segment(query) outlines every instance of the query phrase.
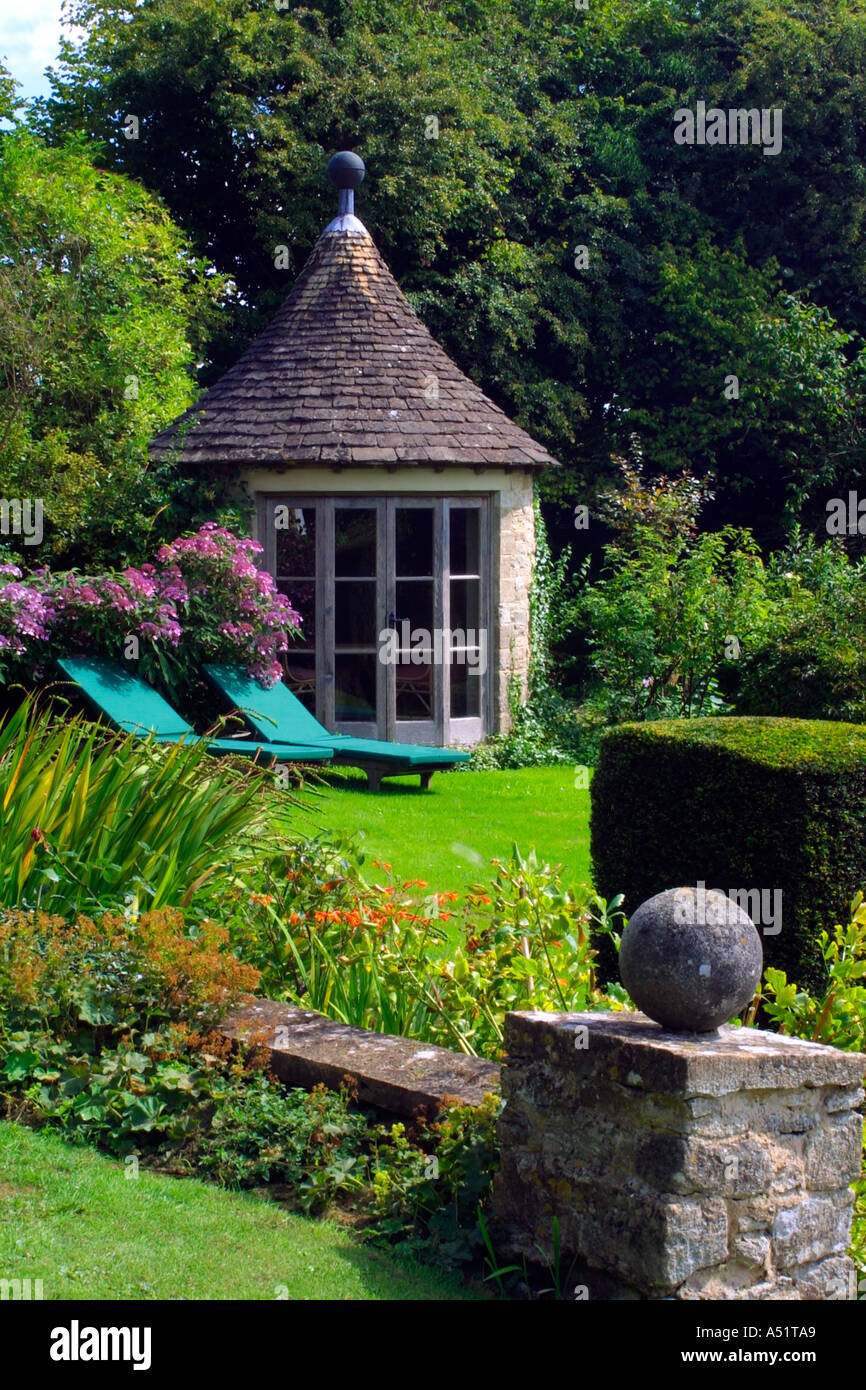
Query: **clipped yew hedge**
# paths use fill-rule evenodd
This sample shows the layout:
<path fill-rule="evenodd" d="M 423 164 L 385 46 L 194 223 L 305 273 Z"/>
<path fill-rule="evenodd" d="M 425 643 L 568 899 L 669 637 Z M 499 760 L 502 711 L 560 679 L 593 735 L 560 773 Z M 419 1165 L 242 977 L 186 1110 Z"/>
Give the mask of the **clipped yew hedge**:
<path fill-rule="evenodd" d="M 605 898 L 623 892 L 627 914 L 649 897 L 668 888 L 705 882 L 707 888 L 782 890 L 782 927 L 777 936 L 761 932 L 766 964 L 778 966 L 800 984 L 817 985 L 825 971 L 816 942 L 818 932 L 845 918 L 849 901 L 858 888 L 866 888 L 866 726 L 837 722 L 760 717 L 657 721 L 620 726 L 605 733 L 591 790 L 591 847 L 595 885 Z"/>

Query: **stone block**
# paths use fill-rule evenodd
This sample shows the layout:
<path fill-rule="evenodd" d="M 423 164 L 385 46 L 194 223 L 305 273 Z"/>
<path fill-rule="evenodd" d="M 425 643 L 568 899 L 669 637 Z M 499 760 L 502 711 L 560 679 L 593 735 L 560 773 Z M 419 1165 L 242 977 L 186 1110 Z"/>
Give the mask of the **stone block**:
<path fill-rule="evenodd" d="M 813 1189 L 835 1189 L 856 1179 L 861 1171 L 863 1148 L 863 1118 L 858 1114 L 844 1113 L 830 1123 L 807 1134 L 804 1143 L 804 1157 L 808 1188 Z"/>
<path fill-rule="evenodd" d="M 259 1045 L 269 1050 L 271 1071 L 286 1085 L 311 1088 L 320 1083 L 337 1088 L 349 1074 L 357 1081 L 359 1100 L 393 1113 L 411 1116 L 420 1108 L 434 1114 L 446 1097 L 469 1105 L 481 1103 L 485 1094 L 498 1089 L 498 1069 L 494 1064 L 440 1047 L 346 1025 L 312 1011 L 269 1000 L 256 1000 L 231 1012 L 220 1025 L 220 1031 L 231 1040 Z"/>
<path fill-rule="evenodd" d="M 791 1266 L 808 1264 L 844 1252 L 849 1241 L 853 1194 L 846 1191 L 827 1195 L 807 1195 L 797 1204 L 777 1212 L 771 1230 L 775 1262 L 779 1268 L 787 1270 Z"/>

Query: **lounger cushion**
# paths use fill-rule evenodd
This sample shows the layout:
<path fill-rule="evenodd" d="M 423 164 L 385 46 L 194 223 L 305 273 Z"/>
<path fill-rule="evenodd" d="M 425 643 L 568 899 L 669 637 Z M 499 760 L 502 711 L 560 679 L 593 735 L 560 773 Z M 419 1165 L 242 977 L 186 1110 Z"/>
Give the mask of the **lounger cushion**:
<path fill-rule="evenodd" d="M 92 658 L 63 658 L 57 664 L 105 714 L 112 722 L 127 733 L 146 735 L 151 734 L 160 742 L 178 742 L 186 737 L 197 740 L 191 725 L 181 718 L 159 693 L 134 674 Z M 259 750 L 264 756 L 294 760 L 325 761 L 331 758 L 331 749 L 320 746 L 245 741 L 224 738 L 208 740 L 208 750 L 225 753 L 232 752 L 244 756 Z"/>
<path fill-rule="evenodd" d="M 390 763 L 407 767 L 432 767 L 445 768 L 470 759 L 469 751 L 357 738 L 346 734 L 332 734 L 312 715 L 282 681 L 266 689 L 250 678 L 242 668 L 206 663 L 204 670 L 208 676 L 236 707 L 261 736 L 271 741 L 287 739 L 324 744 L 333 749 L 336 761 L 364 764 L 370 762 Z"/>
<path fill-rule="evenodd" d="M 181 736 L 193 733 L 192 727 L 168 704 L 159 693 L 135 675 L 111 664 L 91 658 L 61 658 L 57 664 L 118 727 L 129 733 L 151 733 L 161 736 Z"/>

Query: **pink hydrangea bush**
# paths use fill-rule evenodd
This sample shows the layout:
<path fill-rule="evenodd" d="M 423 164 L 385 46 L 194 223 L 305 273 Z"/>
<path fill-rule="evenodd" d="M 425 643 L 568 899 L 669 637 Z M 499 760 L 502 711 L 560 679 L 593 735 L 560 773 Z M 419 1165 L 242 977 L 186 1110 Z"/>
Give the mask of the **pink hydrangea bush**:
<path fill-rule="evenodd" d="M 254 540 L 239 538 L 215 523 L 205 523 L 197 533 L 162 546 L 157 557 L 165 572 L 175 573 L 186 589 L 187 626 L 194 636 L 199 658 L 246 666 L 250 674 L 270 686 L 283 674 L 279 657 L 288 650 L 290 634 L 300 628 L 300 618 L 286 597 L 277 592 L 272 576 L 258 568 L 254 559 L 262 553 L 262 546 Z"/>
<path fill-rule="evenodd" d="M 17 566 L 0 563 L 0 680 L 41 676 L 49 658 L 59 655 L 95 655 L 115 660 L 140 656 L 143 673 L 159 678 L 171 689 L 193 680 L 198 666 L 206 659 L 241 665 L 264 684 L 273 684 L 282 673 L 279 659 L 301 622 L 288 599 L 277 592 L 272 576 L 259 570 L 254 560 L 263 550 L 257 542 L 237 537 L 215 523 L 207 523 L 196 533 L 160 547 L 155 562 L 91 576 L 38 570 L 25 580 Z"/>
<path fill-rule="evenodd" d="M 0 680 L 5 681 L 14 671 L 16 663 L 31 650 L 48 641 L 55 616 L 55 610 L 50 597 L 32 584 L 23 581 L 22 571 L 12 563 L 2 563 L 0 567 Z"/>

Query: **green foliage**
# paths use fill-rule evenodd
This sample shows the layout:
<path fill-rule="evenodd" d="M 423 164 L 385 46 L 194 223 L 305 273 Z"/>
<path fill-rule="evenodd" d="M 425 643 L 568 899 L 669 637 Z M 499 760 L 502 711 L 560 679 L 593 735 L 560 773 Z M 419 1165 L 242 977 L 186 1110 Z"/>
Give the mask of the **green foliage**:
<path fill-rule="evenodd" d="M 271 840 L 268 821 L 272 809 L 260 794 L 266 774 L 252 766 L 233 767 L 208 756 L 204 743 L 163 745 L 122 734 L 115 735 L 78 717 L 60 720 L 56 710 L 28 699 L 0 723 L 0 822 L 4 852 L 0 873 L 0 908 L 26 904 L 53 911 L 124 904 L 129 908 L 187 905 L 211 877 L 254 863 Z"/>
<path fill-rule="evenodd" d="M 686 466 L 700 474 L 715 472 L 723 495 L 720 515 L 745 518 L 764 538 L 776 543 L 834 480 L 847 477 L 861 455 L 866 356 L 853 336 L 837 325 L 827 311 L 778 289 L 774 263 L 758 271 L 750 266 L 741 247 L 723 250 L 704 237 L 692 248 L 665 246 L 659 257 L 660 286 L 652 298 L 657 310 L 654 340 L 661 356 L 634 364 L 625 392 L 630 401 L 629 422 L 653 467 L 673 472 Z"/>
<path fill-rule="evenodd" d="M 295 1189 L 297 1203 L 306 1210 L 322 1210 L 340 1190 L 350 1190 L 360 1184 L 360 1175 L 354 1173 L 368 1131 L 364 1115 L 349 1108 L 346 1092 L 330 1092 L 322 1085 L 310 1091 L 295 1089 L 286 1091 L 265 1074 L 244 1077 L 225 1093 L 208 1129 L 201 1135 L 196 1154 L 196 1167 L 228 1186 L 243 1187 L 282 1183 Z"/>
<path fill-rule="evenodd" d="M 487 1208 L 499 1157 L 495 1125 L 502 1102 L 492 1094 L 481 1106 L 444 1105 L 433 1121 L 417 1118 L 409 1128 L 402 1122 L 384 1122 L 352 1105 L 351 1079 L 337 1092 L 318 1085 L 310 1093 L 299 1088 L 286 1091 L 265 1075 L 234 1078 L 216 1109 L 212 1122 L 181 1155 L 181 1162 L 194 1165 L 225 1185 L 241 1188 L 268 1184 L 280 1192 L 287 1188 L 290 1202 L 308 1212 L 323 1212 L 335 1203 L 353 1212 L 356 1229 L 365 1240 L 384 1245 L 399 1245 L 417 1257 L 455 1268 L 477 1259 L 481 1241 L 477 1223 L 477 1207 Z"/>
<path fill-rule="evenodd" d="M 220 1039 L 215 1039 L 216 1056 L 190 1030 L 191 1022 L 206 1034 L 227 1006 L 256 987 L 258 974 L 226 952 L 227 931 L 210 921 L 187 926 L 178 911 L 65 919 L 40 912 L 6 911 L 0 918 L 0 1093 L 8 1109 L 115 1152 L 128 1151 L 132 1143 L 178 1142 L 197 1126 L 220 1089 Z"/>
<path fill-rule="evenodd" d="M 696 535 L 697 512 L 708 491 L 686 474 L 676 480 L 644 481 L 640 471 L 624 465 L 625 489 L 607 498 L 607 511 L 618 532 L 605 549 L 605 569 L 597 581 L 584 583 L 573 606 L 574 620 L 585 626 L 592 668 L 600 684 L 590 706 L 611 722 L 672 716 L 695 717 L 725 709 L 718 682 L 726 662 L 732 662 L 763 625 L 767 606 L 763 565 L 751 534 L 730 528 Z"/>
<path fill-rule="evenodd" d="M 51 148 L 20 126 L 0 136 L 0 495 L 43 500 L 47 551 L 72 563 L 116 561 L 139 556 L 160 509 L 168 510 L 183 481 L 146 465 L 146 441 L 193 401 L 192 365 L 211 321 L 210 314 L 226 285 L 191 250 L 157 198 L 126 178 L 97 166 L 85 140 L 77 137 Z"/>
<path fill-rule="evenodd" d="M 350 845 L 321 840 L 297 846 L 265 875 L 266 891 L 239 897 L 231 925 L 237 952 L 261 971 L 265 993 L 320 1011 L 347 1023 L 455 1047 L 471 1055 L 499 1056 L 506 1011 L 527 1008 L 578 1009 L 619 1006 L 621 992 L 604 997 L 595 985 L 595 938 L 614 932 L 619 899 L 607 904 L 587 886 L 564 885 L 560 870 L 538 862 L 533 851 L 522 857 L 516 847 L 508 864 L 496 861 L 496 876 L 489 892 L 480 884 L 466 892 L 455 950 L 446 958 L 449 937 L 443 924 L 450 921 L 456 893 L 429 894 L 420 906 L 411 890 L 428 886 L 406 881 L 399 890 L 385 880 L 368 884 Z"/>
<path fill-rule="evenodd" d="M 862 443 L 863 372 L 857 335 L 865 334 L 863 126 L 866 21 L 861 4 L 835 0 L 817 6 L 777 0 L 614 0 L 579 11 L 559 0 L 421 5 L 414 0 L 321 0 L 280 10 L 269 0 L 152 0 L 146 5 L 79 0 L 72 15 L 87 31 L 78 45 L 66 44 L 50 100 L 40 103 L 33 124 L 54 143 L 76 133 L 103 142 L 106 163 L 158 193 L 201 254 L 238 283 L 221 326 L 209 334 L 213 367 L 229 365 L 289 287 L 289 276 L 275 267 L 274 246 L 288 245 L 295 275 L 334 206 L 322 176 L 324 154 L 350 145 L 368 161 L 358 207 L 423 318 L 461 365 L 568 466 L 542 484 L 551 500 L 588 496 L 638 435 L 653 467 L 714 466 L 722 520 L 773 536 L 830 477 L 845 478 Z M 757 148 L 687 148 L 673 140 L 673 112 L 700 99 L 726 108 L 784 108 L 784 150 L 770 158 Z M 139 140 L 123 138 L 127 112 L 142 114 Z M 722 395 L 729 372 L 741 378 L 740 400 Z M 575 267 L 575 247 L 588 248 L 588 266 Z"/>
<path fill-rule="evenodd" d="M 841 723 L 755 718 L 713 718 L 688 721 L 666 720 L 620 726 L 603 735 L 599 762 L 591 787 L 591 850 L 598 893 L 623 891 L 628 912 L 651 896 L 670 887 L 705 882 L 708 888 L 782 890 L 782 931 L 762 936 L 766 961 L 807 985 L 823 984 L 827 974 L 818 934 L 843 911 L 861 876 L 866 840 L 862 809 L 866 788 L 866 730 L 861 726 Z"/>
<path fill-rule="evenodd" d="M 745 648 L 736 669 L 736 683 L 733 696 L 736 713 L 788 716 L 866 722 L 866 560 L 851 558 L 842 539 L 828 539 L 821 545 L 795 531 L 790 546 L 770 559 L 767 569 L 768 593 L 772 600 L 760 638 Z"/>
<path fill-rule="evenodd" d="M 761 1003 L 765 1012 L 778 1026 L 780 1032 L 848 1050 L 866 1052 L 866 954 L 866 906 L 860 891 L 851 903 L 848 926 L 836 925 L 831 936 L 826 930 L 819 933 L 817 942 L 827 969 L 827 983 L 823 993 L 816 997 L 788 982 L 785 972 L 771 968 L 766 969 Z"/>

